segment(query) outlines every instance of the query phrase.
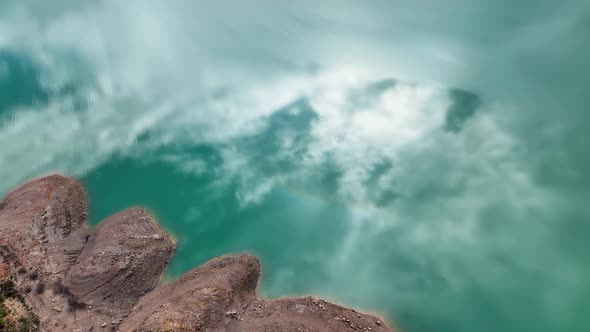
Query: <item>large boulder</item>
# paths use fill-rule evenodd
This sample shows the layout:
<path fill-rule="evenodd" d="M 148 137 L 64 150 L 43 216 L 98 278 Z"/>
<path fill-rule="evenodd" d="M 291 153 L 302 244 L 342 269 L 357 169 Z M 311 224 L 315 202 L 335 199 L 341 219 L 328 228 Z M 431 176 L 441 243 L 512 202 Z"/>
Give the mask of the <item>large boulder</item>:
<path fill-rule="evenodd" d="M 57 274 L 66 271 L 76 259 L 84 247 L 86 238 L 88 234 L 86 193 L 81 184 L 73 178 L 56 175 L 32 180 L 7 194 L 5 198 L 0 202 L 0 245 L 8 246 L 19 260 L 13 263 L 20 264 L 29 271 L 33 270 L 42 275 Z"/>
<path fill-rule="evenodd" d="M 174 251 L 174 242 L 158 225 L 153 218 L 142 209 L 134 208 L 119 213 L 102 222 L 89 238 L 84 249 L 66 276 L 64 285 L 73 299 L 82 304 L 119 312 L 122 317 L 138 302 L 139 298 L 155 288 L 161 281 L 163 272 Z"/>

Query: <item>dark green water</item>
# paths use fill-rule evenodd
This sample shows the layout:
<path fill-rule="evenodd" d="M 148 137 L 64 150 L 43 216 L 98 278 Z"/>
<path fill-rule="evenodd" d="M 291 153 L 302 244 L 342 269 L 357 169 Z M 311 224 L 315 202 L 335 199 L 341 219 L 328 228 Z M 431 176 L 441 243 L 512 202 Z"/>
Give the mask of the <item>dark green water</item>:
<path fill-rule="evenodd" d="M 590 205 L 590 143 L 587 82 L 590 75 L 590 3 L 583 1 L 340 1 L 280 3 L 269 1 L 92 1 L 0 1 L 0 195 L 30 177 L 57 171 L 81 177 L 90 194 L 92 222 L 97 223 L 111 214 L 136 204 L 149 208 L 180 243 L 167 274 L 171 279 L 215 256 L 232 252 L 253 252 L 261 258 L 264 268 L 260 293 L 268 297 L 313 294 L 382 314 L 408 332 L 539 331 L 586 331 L 585 313 L 590 305 Z"/>

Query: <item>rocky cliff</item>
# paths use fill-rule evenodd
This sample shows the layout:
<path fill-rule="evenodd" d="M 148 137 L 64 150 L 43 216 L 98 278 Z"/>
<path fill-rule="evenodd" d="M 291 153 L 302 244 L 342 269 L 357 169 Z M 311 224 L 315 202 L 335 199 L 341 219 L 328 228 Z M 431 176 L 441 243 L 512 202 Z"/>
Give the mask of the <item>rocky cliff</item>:
<path fill-rule="evenodd" d="M 349 309 L 312 297 L 285 299 L 271 301 L 257 298 L 256 289 L 261 271 L 260 263 L 256 257 L 249 255 L 235 255 L 216 258 L 185 274 L 173 282 L 163 283 L 162 274 L 175 249 L 175 242 L 146 211 L 140 208 L 132 208 L 110 217 L 93 230 L 89 229 L 86 192 L 76 179 L 57 175 L 32 180 L 11 192 L 0 202 L 0 331 L 392 331 L 381 319 Z"/>

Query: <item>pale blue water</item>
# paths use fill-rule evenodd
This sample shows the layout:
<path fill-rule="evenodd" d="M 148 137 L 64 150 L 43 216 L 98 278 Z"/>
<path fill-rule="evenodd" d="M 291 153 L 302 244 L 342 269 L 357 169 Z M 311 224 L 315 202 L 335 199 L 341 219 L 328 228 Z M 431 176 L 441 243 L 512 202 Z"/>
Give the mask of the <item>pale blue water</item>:
<path fill-rule="evenodd" d="M 89 190 L 93 223 L 134 204 L 149 207 L 179 240 L 178 251 L 168 271 L 170 279 L 217 255 L 248 250 L 260 256 L 265 270 L 259 291 L 266 297 L 315 294 L 382 315 L 408 332 L 539 331 L 586 331 L 585 313 L 590 305 L 589 222 L 590 175 L 587 84 L 590 73 L 590 2 L 586 1 L 336 1 L 281 3 L 274 1 L 0 1 L 0 195 L 30 177 L 57 171 L 81 177 Z"/>

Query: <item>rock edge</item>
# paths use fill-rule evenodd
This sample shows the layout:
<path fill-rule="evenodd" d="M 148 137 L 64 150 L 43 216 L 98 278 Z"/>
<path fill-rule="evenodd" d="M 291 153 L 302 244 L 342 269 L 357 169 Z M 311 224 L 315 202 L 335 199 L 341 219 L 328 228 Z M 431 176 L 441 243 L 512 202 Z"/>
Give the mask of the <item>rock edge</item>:
<path fill-rule="evenodd" d="M 132 208 L 111 216 L 92 231 L 88 224 L 88 209 L 86 193 L 80 182 L 73 178 L 60 175 L 51 175 L 32 180 L 8 193 L 0 203 L 0 331 L 7 331 L 285 331 L 393 331 L 382 319 L 336 305 L 315 297 L 288 298 L 271 301 L 257 298 L 256 291 L 261 271 L 260 261 L 255 257 L 247 254 L 223 256 L 211 260 L 169 283 L 164 283 L 162 275 L 175 250 L 175 242 L 143 208 Z"/>

